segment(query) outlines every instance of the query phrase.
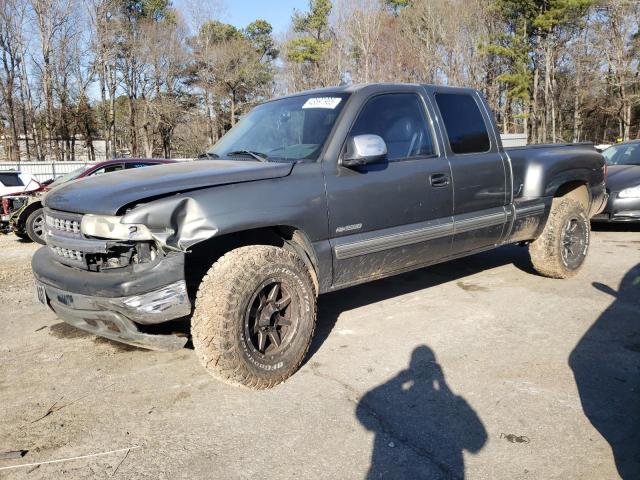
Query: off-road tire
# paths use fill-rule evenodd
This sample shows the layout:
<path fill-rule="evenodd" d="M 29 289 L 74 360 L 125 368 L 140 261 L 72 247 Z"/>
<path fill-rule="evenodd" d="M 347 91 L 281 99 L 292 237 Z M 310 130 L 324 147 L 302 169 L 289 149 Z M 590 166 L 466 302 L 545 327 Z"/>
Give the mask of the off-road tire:
<path fill-rule="evenodd" d="M 299 368 L 309 348 L 314 333 L 316 318 L 316 292 L 308 268 L 298 256 L 287 250 L 271 246 L 247 246 L 230 251 L 215 262 L 201 282 L 197 295 L 195 310 L 191 322 L 192 341 L 199 360 L 211 375 L 229 384 L 257 389 L 271 388 L 287 379 Z M 290 315 L 297 315 L 291 331 L 289 345 L 286 349 L 273 355 L 262 354 L 251 342 L 251 330 L 247 328 L 247 319 L 251 311 L 255 311 L 255 302 L 264 303 L 258 297 L 261 287 L 271 282 L 281 282 L 281 288 L 291 292 Z"/>
<path fill-rule="evenodd" d="M 26 220 L 25 225 L 25 229 L 26 233 L 31 240 L 44 246 L 46 243 L 41 235 L 36 232 L 37 225 L 35 224 L 38 222 L 44 222 L 44 208 L 38 208 L 29 214 Z M 44 223 L 42 223 L 42 228 L 44 227 Z"/>
<path fill-rule="evenodd" d="M 580 270 L 584 264 L 590 241 L 590 223 L 588 215 L 581 203 L 572 198 L 566 197 L 559 197 L 553 199 L 548 219 L 541 235 L 529 245 L 530 258 L 536 271 L 542 275 L 553 278 L 561 279 L 575 276 Z M 585 243 L 578 245 L 575 261 L 570 264 L 563 258 L 563 240 L 565 236 L 564 230 L 570 222 L 575 222 L 579 231 L 578 237 Z"/>

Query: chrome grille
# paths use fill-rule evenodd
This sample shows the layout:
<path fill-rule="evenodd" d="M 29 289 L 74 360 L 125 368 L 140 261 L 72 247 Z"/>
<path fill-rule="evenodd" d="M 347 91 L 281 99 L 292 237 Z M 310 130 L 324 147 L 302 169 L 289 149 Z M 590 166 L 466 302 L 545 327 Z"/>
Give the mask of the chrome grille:
<path fill-rule="evenodd" d="M 78 241 L 83 242 L 85 239 L 81 232 L 81 225 L 82 215 L 78 214 L 53 210 L 46 208 L 44 213 L 45 215 L 45 240 L 53 253 L 58 257 L 60 262 L 66 264 L 86 268 L 86 262 L 84 249 L 78 246 Z"/>
<path fill-rule="evenodd" d="M 80 261 L 84 261 L 84 253 L 80 251 L 76 250 L 72 250 L 55 246 L 50 247 L 55 253 L 61 257 L 72 260 Z"/>
<path fill-rule="evenodd" d="M 47 225 L 52 228 L 64 232 L 78 234 L 80 233 L 80 220 L 74 220 L 67 218 L 57 218 L 46 214 L 45 219 Z"/>
<path fill-rule="evenodd" d="M 45 241 L 58 262 L 67 265 L 93 271 L 98 271 L 104 269 L 125 267 L 131 263 L 134 252 L 134 246 L 129 243 L 84 236 L 81 230 L 82 214 L 66 212 L 45 208 Z"/>

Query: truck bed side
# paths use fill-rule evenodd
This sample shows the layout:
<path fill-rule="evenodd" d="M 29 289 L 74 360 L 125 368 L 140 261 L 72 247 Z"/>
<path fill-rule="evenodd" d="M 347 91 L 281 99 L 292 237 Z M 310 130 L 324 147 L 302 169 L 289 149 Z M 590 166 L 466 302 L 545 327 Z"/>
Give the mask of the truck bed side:
<path fill-rule="evenodd" d="M 565 189 L 582 185 L 587 188 L 581 191 L 586 191 L 589 212 L 592 216 L 602 206 L 605 193 L 604 183 L 605 175 L 603 157 L 594 149 L 592 144 L 584 143 L 580 144 L 544 144 L 521 147 L 504 148 L 509 157 L 513 174 L 513 195 L 514 221 L 507 242 L 536 238 L 545 223 L 553 197 Z"/>

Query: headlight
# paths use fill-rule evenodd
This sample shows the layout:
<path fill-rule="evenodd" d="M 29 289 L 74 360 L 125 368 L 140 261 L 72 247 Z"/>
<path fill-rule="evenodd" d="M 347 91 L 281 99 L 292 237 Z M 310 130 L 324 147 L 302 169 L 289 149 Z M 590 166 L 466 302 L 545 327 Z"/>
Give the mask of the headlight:
<path fill-rule="evenodd" d="M 637 186 L 628 188 L 627 188 L 619 192 L 618 197 L 619 198 L 640 198 L 640 185 Z"/>
<path fill-rule="evenodd" d="M 81 231 L 84 235 L 101 238 L 120 240 L 130 240 L 135 241 L 148 240 L 152 240 L 151 232 L 145 225 L 139 224 L 125 224 L 121 223 L 122 217 L 114 216 L 103 216 L 87 214 L 83 216 L 81 223 Z"/>

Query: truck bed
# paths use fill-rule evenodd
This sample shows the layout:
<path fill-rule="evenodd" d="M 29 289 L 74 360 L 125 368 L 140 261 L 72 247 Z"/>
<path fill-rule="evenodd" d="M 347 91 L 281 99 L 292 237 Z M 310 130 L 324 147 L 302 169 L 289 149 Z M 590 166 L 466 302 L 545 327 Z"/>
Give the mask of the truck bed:
<path fill-rule="evenodd" d="M 527 199 L 551 196 L 553 191 L 566 180 L 584 180 L 588 185 L 590 176 L 594 170 L 602 169 L 602 158 L 600 154 L 591 143 L 564 143 L 562 144 L 538 144 L 521 147 L 513 147 L 505 148 L 505 152 L 510 158 L 513 171 L 513 181 L 514 201 L 526 201 Z M 553 182 L 547 181 L 553 178 Z M 575 165 L 580 165 L 579 169 Z"/>

